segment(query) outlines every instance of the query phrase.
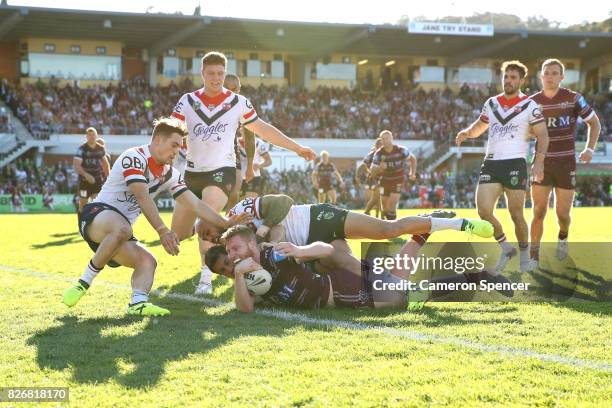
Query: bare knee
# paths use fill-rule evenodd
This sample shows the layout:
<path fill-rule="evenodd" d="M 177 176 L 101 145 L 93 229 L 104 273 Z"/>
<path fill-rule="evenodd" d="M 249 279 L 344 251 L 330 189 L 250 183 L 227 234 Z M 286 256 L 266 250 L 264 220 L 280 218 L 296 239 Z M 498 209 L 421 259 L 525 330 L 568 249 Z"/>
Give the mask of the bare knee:
<path fill-rule="evenodd" d="M 492 209 L 484 208 L 478 208 L 478 214 L 481 219 L 486 220 L 493 218 L 493 211 Z"/>
<path fill-rule="evenodd" d="M 557 217 L 560 223 L 568 223 L 571 221 L 571 217 L 569 211 L 559 210 L 557 210 Z"/>
<path fill-rule="evenodd" d="M 533 215 L 534 219 L 541 220 L 543 220 L 545 217 L 547 213 L 547 207 L 545 206 L 535 206 L 533 210 Z"/>
<path fill-rule="evenodd" d="M 153 273 L 155 272 L 157 265 L 157 260 L 152 254 L 148 253 L 146 255 L 141 258 L 138 264 L 138 268 L 144 271 L 147 271 Z"/>
<path fill-rule="evenodd" d="M 122 225 L 122 226 L 113 232 L 113 233 L 117 238 L 118 240 L 123 241 L 128 241 L 133 235 L 133 231 L 130 225 Z"/>

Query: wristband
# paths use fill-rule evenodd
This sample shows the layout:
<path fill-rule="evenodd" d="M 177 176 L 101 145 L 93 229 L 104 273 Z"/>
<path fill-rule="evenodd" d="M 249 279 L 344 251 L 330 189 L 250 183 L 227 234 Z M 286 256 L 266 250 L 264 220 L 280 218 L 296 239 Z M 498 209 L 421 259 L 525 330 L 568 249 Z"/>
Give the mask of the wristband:
<path fill-rule="evenodd" d="M 164 224 L 163 224 L 155 228 L 155 229 L 159 234 L 160 230 L 167 229 L 168 229 Z"/>
<path fill-rule="evenodd" d="M 585 149 L 585 150 L 591 152 L 589 153 L 594 154 L 594 149 L 593 149 L 589 147 L 588 147 L 586 148 Z"/>

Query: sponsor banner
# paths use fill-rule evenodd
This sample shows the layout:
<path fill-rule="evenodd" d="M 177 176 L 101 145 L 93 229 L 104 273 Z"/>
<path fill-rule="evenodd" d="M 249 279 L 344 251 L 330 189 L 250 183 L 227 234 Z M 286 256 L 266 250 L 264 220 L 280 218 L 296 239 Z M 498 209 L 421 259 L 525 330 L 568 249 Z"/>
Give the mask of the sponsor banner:
<path fill-rule="evenodd" d="M 452 35 L 477 36 L 494 36 L 494 25 L 474 24 L 440 23 L 433 22 L 408 22 L 408 32 L 414 34 Z"/>
<path fill-rule="evenodd" d="M 52 203 L 45 205 L 42 194 L 23 194 L 21 205 L 14 205 L 11 195 L 0 195 L 0 213 L 26 212 L 30 213 L 43 212 L 75 212 L 75 207 L 73 203 L 73 195 L 69 194 L 56 194 L 52 195 L 53 198 Z"/>

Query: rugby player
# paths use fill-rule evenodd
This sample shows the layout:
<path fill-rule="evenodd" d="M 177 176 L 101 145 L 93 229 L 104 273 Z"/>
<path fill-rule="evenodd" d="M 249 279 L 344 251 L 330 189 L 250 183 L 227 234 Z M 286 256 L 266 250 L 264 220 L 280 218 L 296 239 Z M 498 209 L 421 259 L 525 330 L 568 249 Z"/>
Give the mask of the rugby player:
<path fill-rule="evenodd" d="M 236 134 L 234 141 L 234 151 L 236 158 L 236 182 L 229 196 L 228 203 L 226 204 L 227 208 L 232 208 L 240 199 L 243 179 L 250 180 L 254 177 L 253 163 L 255 152 L 255 135 L 241 125 Z M 226 74 L 224 83 L 224 87 L 237 94 L 241 92 L 241 85 L 239 77 L 234 74 Z M 244 143 L 244 149 L 246 157 L 246 162 L 245 167 L 243 167 L 239 149 L 238 140 L 241 135 L 244 135 L 243 139 Z M 208 289 L 206 286 L 202 289 Z"/>
<path fill-rule="evenodd" d="M 110 169 L 109 163 L 104 145 L 98 142 L 98 135 L 95 128 L 91 127 L 86 130 L 86 142 L 78 147 L 77 151 L 73 159 L 73 165 L 75 170 L 78 175 L 78 191 L 79 201 L 78 212 L 80 213 L 89 200 L 96 197 L 99 192 L 106 177 L 108 176 Z"/>
<path fill-rule="evenodd" d="M 416 179 L 416 169 L 417 163 L 416 158 L 408 149 L 393 143 L 393 136 L 391 132 L 387 130 L 383 130 L 379 136 L 382 141 L 382 145 L 374 154 L 371 167 L 372 177 L 376 177 L 380 175 L 380 193 L 382 197 L 382 205 L 384 217 L 388 220 L 395 220 L 397 217 L 397 206 L 404 181 L 404 169 L 405 161 L 408 160 L 409 164 L 409 170 L 408 177 L 411 181 Z"/>
<path fill-rule="evenodd" d="M 493 236 L 493 227 L 489 222 L 476 219 L 447 219 L 424 216 L 410 216 L 391 221 L 378 219 L 364 214 L 352 212 L 326 203 L 322 204 L 293 205 L 293 200 L 287 195 L 266 195 L 253 199 L 249 198 L 244 200 L 228 211 L 229 217 L 244 213 L 253 217 L 250 227 L 262 238 L 269 236 L 268 242 L 276 242 L 286 240 L 296 245 L 306 245 L 318 241 L 329 243 L 337 239 L 370 239 L 375 240 L 390 239 L 407 234 L 421 234 L 444 230 L 457 230 L 487 238 Z M 202 238 L 216 243 L 223 231 L 210 223 L 200 222 L 197 226 L 197 232 Z"/>
<path fill-rule="evenodd" d="M 412 300 L 408 291 L 397 287 L 403 279 L 408 280 L 413 271 L 406 269 L 385 271 L 381 274 L 372 274 L 368 267 L 363 272 L 361 263 L 357 260 L 349 266 L 333 260 L 335 252 L 333 245 L 321 242 L 314 242 L 305 246 L 298 246 L 284 241 L 273 246 L 261 246 L 257 244 L 256 236 L 248 226 L 237 226 L 229 229 L 224 235 L 225 246 L 212 264 L 212 270 L 234 280 L 234 296 L 237 310 L 248 313 L 253 312 L 256 304 L 262 301 L 266 303 L 308 309 L 315 309 L 331 306 L 352 308 L 369 307 L 380 308 L 387 307 L 398 308 L 405 307 L 408 299 L 410 310 L 419 310 L 428 298 L 446 295 L 449 291 L 436 291 L 416 292 L 417 298 Z M 270 290 L 262 296 L 258 297 L 249 294 L 244 275 L 263 268 L 271 274 L 272 282 Z M 400 256 L 417 257 L 429 234 L 415 236 L 401 248 Z M 446 278 L 435 279 L 431 282 L 476 282 L 489 278 L 485 272 L 466 273 Z M 376 289 L 373 284 L 376 279 L 385 285 L 391 284 L 396 285 L 396 289 Z"/>
<path fill-rule="evenodd" d="M 481 168 L 476 195 L 476 204 L 480 218 L 492 223 L 495 229 L 495 238 L 501 246 L 502 253 L 493 273 L 501 273 L 510 259 L 517 254 L 517 250 L 508 241 L 501 224 L 493 213 L 500 195 L 505 194 L 508 209 L 514 224 L 520 251 L 520 271 L 527 271 L 529 267 L 529 236 L 528 227 L 523 214 L 528 186 L 527 166 L 528 140 L 531 133 L 535 134 L 537 141 L 537 148 L 532 168 L 532 177 L 536 182 L 542 179 L 544 171 L 544 158 L 548 148 L 548 135 L 544 118 L 538 104 L 520 91 L 527 74 L 527 69 L 520 61 L 507 61 L 502 64 L 501 71 L 503 75 L 502 81 L 504 92 L 487 100 L 478 119 L 467 128 L 459 132 L 456 137 L 456 143 L 459 147 L 466 139 L 478 137 L 488 129 L 489 133 L 485 158 Z"/>
<path fill-rule="evenodd" d="M 366 207 L 364 213 L 369 216 L 371 211 L 374 207 L 375 209 L 376 218 L 381 216 L 381 202 L 379 184 L 379 179 L 373 177 L 370 170 L 375 152 L 382 146 L 382 139 L 379 137 L 370 151 L 364 158 L 362 162 L 357 169 L 357 174 L 365 170 L 367 174 L 366 185 Z"/>
<path fill-rule="evenodd" d="M 227 58 L 220 52 L 209 52 L 203 57 L 201 74 L 204 84 L 203 88 L 183 95 L 175 107 L 172 115 L 186 123 L 189 133 L 188 139 L 187 162 L 184 179 L 187 186 L 197 197 L 208 204 L 216 211 L 221 211 L 225 206 L 236 179 L 236 159 L 234 151 L 234 142 L 237 129 L 241 125 L 272 144 L 291 150 L 307 160 L 313 160 L 316 155 L 312 149 L 300 145 L 286 136 L 273 126 L 259 119 L 255 110 L 248 99 L 227 89 L 223 86 L 226 73 Z M 189 209 L 177 202 L 172 222 L 172 228 L 181 239 L 191 235 L 196 215 Z M 201 277 L 196 293 L 208 294 L 212 293 L 212 274 L 204 262 L 204 255 L 211 244 L 199 240 L 201 259 Z"/>
<path fill-rule="evenodd" d="M 152 286 L 157 263 L 155 257 L 133 237 L 132 226 L 141 212 L 158 234 L 163 248 L 171 255 L 179 254 L 179 241 L 175 232 L 168 229 L 161 218 L 153 198 L 163 191 L 170 191 L 177 202 L 196 215 L 220 227 L 226 228 L 245 219 L 236 217 L 229 221 L 221 216 L 187 189 L 180 174 L 170 165 L 176 157 L 182 144 L 182 138 L 188 133 L 185 124 L 174 118 L 163 118 L 155 122 L 150 144 L 132 148 L 122 153 L 115 162 L 109 176 L 96 199 L 85 206 L 79 216 L 79 232 L 95 253 L 89 262 L 79 281 L 64 292 L 63 303 L 70 307 L 74 306 L 85 293 L 104 266 L 116 267 L 122 265 L 134 270 L 131 281 L 133 291 L 127 314 L 148 316 L 169 314 L 168 310 L 149 303 L 148 295 Z"/>
<path fill-rule="evenodd" d="M 568 255 L 568 236 L 571 219 L 570 213 L 573 203 L 576 181 L 575 135 L 578 118 L 582 119 L 587 125 L 587 142 L 584 150 L 580 153 L 579 160 L 585 163 L 590 163 L 601 129 L 601 125 L 598 116 L 582 95 L 560 86 L 564 78 L 565 67 L 559 59 L 549 59 L 543 62 L 540 74 L 543 90 L 530 97 L 542 107 L 550 140 L 544 161 L 544 175 L 541 180 L 534 182 L 531 190 L 533 203 L 533 216 L 531 224 L 531 248 L 530 253 L 534 269 L 539 261 L 539 246 L 543 233 L 543 223 L 547 212 L 550 195 L 554 188 L 555 205 L 559 230 L 558 235 L 557 256 L 561 261 Z"/>
<path fill-rule="evenodd" d="M 311 175 L 312 182 L 314 187 L 318 193 L 318 201 L 321 203 L 325 203 L 329 197 L 330 203 L 336 205 L 337 195 L 332 178 L 335 176 L 336 180 L 339 184 L 341 189 L 345 189 L 345 184 L 340 173 L 334 164 L 330 162 L 329 152 L 325 151 L 320 152 L 321 161 L 316 166 Z"/>

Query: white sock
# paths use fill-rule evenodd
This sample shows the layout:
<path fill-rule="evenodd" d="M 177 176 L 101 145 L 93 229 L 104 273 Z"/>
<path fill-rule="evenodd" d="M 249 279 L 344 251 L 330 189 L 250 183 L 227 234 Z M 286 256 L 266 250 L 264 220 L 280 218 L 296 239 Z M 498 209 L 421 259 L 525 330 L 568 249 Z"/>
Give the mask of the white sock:
<path fill-rule="evenodd" d="M 504 241 L 499 243 L 504 253 L 507 253 L 513 250 L 513 248 L 514 248 L 512 244 L 506 241 Z"/>
<path fill-rule="evenodd" d="M 461 218 L 457 219 L 430 218 L 431 222 L 431 228 L 430 232 L 434 232 L 444 230 L 454 230 L 461 231 L 461 229 L 464 219 Z"/>
<path fill-rule="evenodd" d="M 212 271 L 205 265 L 204 264 L 201 268 L 201 274 L 200 283 L 202 283 L 211 284 L 212 278 Z"/>
<path fill-rule="evenodd" d="M 93 280 L 97 277 L 98 273 L 102 270 L 102 268 L 98 268 L 94 265 L 92 261 L 90 260 L 81 277 L 80 280 L 86 283 L 88 286 L 92 284 Z"/>
<path fill-rule="evenodd" d="M 148 293 L 144 291 L 136 289 L 134 289 L 132 295 L 130 305 L 135 305 L 133 304 L 147 302 L 149 299 Z"/>
<path fill-rule="evenodd" d="M 529 245 L 525 248 L 520 248 L 520 263 L 523 264 L 524 264 L 530 261 Z"/>

